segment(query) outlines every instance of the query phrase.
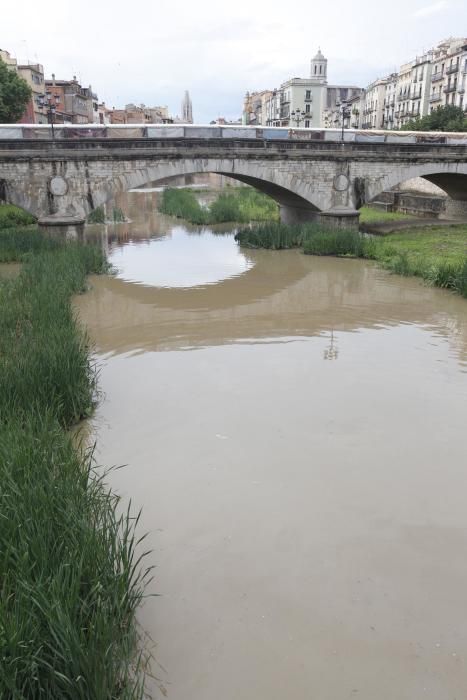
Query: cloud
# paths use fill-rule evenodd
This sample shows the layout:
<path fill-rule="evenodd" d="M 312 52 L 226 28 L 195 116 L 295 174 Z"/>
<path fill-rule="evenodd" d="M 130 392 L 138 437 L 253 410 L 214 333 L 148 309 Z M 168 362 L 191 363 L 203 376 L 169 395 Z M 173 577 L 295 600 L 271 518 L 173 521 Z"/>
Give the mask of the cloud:
<path fill-rule="evenodd" d="M 446 9 L 450 4 L 445 0 L 441 0 L 438 2 L 436 2 L 431 5 L 421 8 L 413 13 L 413 17 L 426 17 L 431 15 L 436 14 Z"/>

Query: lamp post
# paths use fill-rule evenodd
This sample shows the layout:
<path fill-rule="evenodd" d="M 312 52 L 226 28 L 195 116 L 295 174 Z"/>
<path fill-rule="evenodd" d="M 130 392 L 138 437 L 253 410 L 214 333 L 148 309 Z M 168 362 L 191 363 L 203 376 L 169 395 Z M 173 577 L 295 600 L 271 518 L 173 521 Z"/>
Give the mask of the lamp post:
<path fill-rule="evenodd" d="M 306 114 L 302 109 L 301 112 L 298 108 L 291 112 L 291 117 L 293 121 L 295 121 L 297 128 L 298 128 L 301 122 L 305 119 L 306 115 Z"/>
<path fill-rule="evenodd" d="M 58 105 L 60 101 L 60 95 L 56 94 L 52 95 L 50 91 L 45 92 L 47 93 L 37 96 L 37 103 L 40 109 L 46 109 L 47 121 L 51 124 L 52 134 L 52 139 L 56 138 L 55 137 L 54 130 L 54 125 L 56 110 Z"/>
<path fill-rule="evenodd" d="M 350 110 L 348 103 L 342 102 L 340 105 L 341 127 L 341 140 L 343 143 L 344 139 L 345 120 L 349 118 L 351 113 Z"/>

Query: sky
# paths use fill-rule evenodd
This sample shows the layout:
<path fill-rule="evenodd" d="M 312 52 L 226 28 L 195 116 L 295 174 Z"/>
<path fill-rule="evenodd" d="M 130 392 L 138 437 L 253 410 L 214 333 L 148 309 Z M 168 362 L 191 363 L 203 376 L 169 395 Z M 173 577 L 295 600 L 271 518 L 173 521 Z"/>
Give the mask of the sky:
<path fill-rule="evenodd" d="M 54 72 L 57 79 L 69 79 L 75 74 L 84 86 L 88 84 L 109 107 L 121 107 L 130 102 L 149 105 L 168 105 L 171 115 L 179 114 L 184 91 L 189 90 L 193 104 L 194 121 L 205 124 L 220 116 L 231 120 L 241 117 L 244 92 L 277 87 L 290 77 L 308 77 L 310 61 L 319 46 L 328 60 L 328 82 L 364 86 L 371 81 L 397 69 L 402 64 L 449 36 L 467 36 L 467 0 L 393 0 L 385 6 L 374 0 L 345 1 L 296 0 L 292 3 L 275 3 L 270 0 L 238 0 L 228 3 L 211 0 L 139 0 L 135 2 L 99 0 L 49 0 L 45 3 L 17 0 L 1 11 L 0 48 L 8 51 L 22 63 L 42 63 L 47 78 Z"/>

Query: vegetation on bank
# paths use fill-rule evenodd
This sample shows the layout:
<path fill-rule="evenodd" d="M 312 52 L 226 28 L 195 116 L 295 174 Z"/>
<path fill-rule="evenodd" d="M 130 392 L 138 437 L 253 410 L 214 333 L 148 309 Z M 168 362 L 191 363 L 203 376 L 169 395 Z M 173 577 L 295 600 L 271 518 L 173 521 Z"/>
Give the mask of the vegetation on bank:
<path fill-rule="evenodd" d="M 365 206 L 360 209 L 360 224 L 374 223 L 379 222 L 404 221 L 409 221 L 417 218 L 416 216 L 409 214 L 399 212 L 387 211 L 374 208 L 370 206 Z"/>
<path fill-rule="evenodd" d="M 33 216 L 22 209 L 12 205 L 0 203 L 0 230 L 10 228 L 17 226 L 21 226 L 21 227 L 34 224 L 36 221 Z"/>
<path fill-rule="evenodd" d="M 414 131 L 432 131 L 455 132 L 463 132 L 467 131 L 467 119 L 465 116 L 463 108 L 452 105 L 444 105 L 435 109 L 428 115 L 414 119 L 409 120 L 406 124 L 401 127 L 401 130 Z"/>
<path fill-rule="evenodd" d="M 251 221 L 271 221 L 278 220 L 279 216 L 278 206 L 271 198 L 250 187 L 240 187 L 228 192 L 221 192 L 213 203 L 208 207 L 203 207 L 199 202 L 194 192 L 190 189 L 178 189 L 168 188 L 163 191 L 159 209 L 162 213 L 184 219 L 198 225 L 209 225 L 227 222 L 234 222 L 247 223 Z"/>
<path fill-rule="evenodd" d="M 136 552 L 135 521 L 128 513 L 120 514 L 117 497 L 109 492 L 93 467 L 92 455 L 76 448 L 66 429 L 92 411 L 96 388 L 96 371 L 91 362 L 88 338 L 76 322 L 71 303 L 72 295 L 85 290 L 87 274 L 102 272 L 107 265 L 99 247 L 52 242 L 35 230 L 0 231 L 0 259 L 23 261 L 20 275 L 14 280 L 0 279 L 0 561 L 1 596 L 0 601 L 0 698 L 31 698 L 134 699 L 142 697 L 135 615 L 148 577 Z"/>
<path fill-rule="evenodd" d="M 262 224 L 264 225 L 241 229 L 236 235 L 236 240 L 244 247 L 272 249 L 303 248 L 305 254 L 354 257 L 375 260 L 386 269 L 405 276 L 417 276 L 436 286 L 451 289 L 467 298 L 467 226 L 444 227 L 432 228 L 426 231 L 419 229 L 408 230 L 383 238 L 373 238 L 355 231 L 338 229 L 325 230 L 315 224 L 308 224 L 297 226 L 287 226 L 283 224 Z"/>

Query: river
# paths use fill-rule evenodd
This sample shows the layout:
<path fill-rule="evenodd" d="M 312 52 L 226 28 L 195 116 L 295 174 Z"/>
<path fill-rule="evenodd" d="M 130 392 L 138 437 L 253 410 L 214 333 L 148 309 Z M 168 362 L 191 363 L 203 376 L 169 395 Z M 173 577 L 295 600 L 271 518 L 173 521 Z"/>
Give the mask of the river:
<path fill-rule="evenodd" d="M 110 485 L 142 512 L 141 531 L 146 531 L 156 577 L 139 619 L 156 643 L 154 669 L 160 681 L 151 684 L 152 697 L 162 697 L 160 686 L 171 700 L 453 700 L 465 697 L 467 685 L 467 506 L 467 441 L 465 436 L 467 385 L 467 301 L 413 279 L 394 276 L 365 261 L 312 258 L 295 251 L 241 251 L 230 235 L 195 228 L 156 213 L 158 192 L 129 193 L 126 208 L 134 222 L 99 230 L 117 272 L 114 276 L 93 278 L 91 291 L 77 300 L 77 309 L 95 344 L 100 370 L 101 400 L 91 424 L 100 464 L 126 466 L 110 473 Z"/>

